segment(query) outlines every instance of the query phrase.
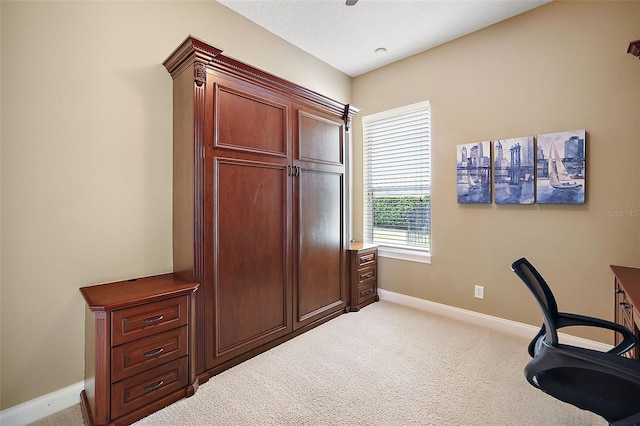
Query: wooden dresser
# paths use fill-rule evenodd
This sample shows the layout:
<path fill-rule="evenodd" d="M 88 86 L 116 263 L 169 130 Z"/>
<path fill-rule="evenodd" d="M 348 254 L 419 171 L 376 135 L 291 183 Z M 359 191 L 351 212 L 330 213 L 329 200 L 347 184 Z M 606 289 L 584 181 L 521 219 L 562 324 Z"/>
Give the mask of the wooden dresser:
<path fill-rule="evenodd" d="M 379 300 L 377 292 L 378 254 L 378 245 L 359 242 L 351 242 L 349 246 L 350 296 L 350 302 L 349 311 L 357 311 L 361 308 L 369 304 Z"/>
<path fill-rule="evenodd" d="M 85 423 L 92 425 L 130 424 L 171 403 L 194 393 L 198 385 L 192 353 L 195 340 L 192 317 L 195 313 L 195 294 L 199 284 L 186 281 L 171 274 L 155 276 L 80 288 L 87 305 L 85 320 L 85 388 L 81 394 L 81 405 Z"/>
<path fill-rule="evenodd" d="M 615 322 L 626 327 L 634 332 L 637 338 L 640 339 L 640 268 L 635 268 L 611 265 L 611 269 L 614 271 L 615 305 Z M 640 350 L 637 346 L 629 351 L 624 355 L 633 359 L 640 360 Z M 615 344 L 620 343 L 620 336 L 616 335 Z"/>

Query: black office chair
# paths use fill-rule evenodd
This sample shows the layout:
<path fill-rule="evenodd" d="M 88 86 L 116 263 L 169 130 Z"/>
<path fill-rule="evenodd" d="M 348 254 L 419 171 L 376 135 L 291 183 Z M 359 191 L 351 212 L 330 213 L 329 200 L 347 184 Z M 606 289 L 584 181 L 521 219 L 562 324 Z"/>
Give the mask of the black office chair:
<path fill-rule="evenodd" d="M 640 425 L 640 362 L 621 356 L 639 342 L 631 331 L 620 325 L 600 319 L 573 314 L 558 312 L 556 301 L 546 282 L 533 266 L 524 257 L 512 263 L 511 268 L 526 285 L 539 303 L 543 318 L 542 328 L 529 345 L 528 350 L 533 359 L 525 366 L 525 376 L 530 384 L 555 398 L 601 416 L 611 425 L 620 426 L 631 426 Z M 603 352 L 559 343 L 557 329 L 568 326 L 589 326 L 609 329 L 622 334 L 622 341 L 608 352 Z"/>

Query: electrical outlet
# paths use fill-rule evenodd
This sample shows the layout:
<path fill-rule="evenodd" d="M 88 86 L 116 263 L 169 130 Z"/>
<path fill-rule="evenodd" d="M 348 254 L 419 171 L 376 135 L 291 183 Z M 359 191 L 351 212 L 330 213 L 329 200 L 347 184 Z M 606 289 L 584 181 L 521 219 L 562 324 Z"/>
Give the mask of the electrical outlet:
<path fill-rule="evenodd" d="M 483 299 L 484 297 L 484 286 L 476 285 L 475 286 L 474 297 L 476 298 Z"/>

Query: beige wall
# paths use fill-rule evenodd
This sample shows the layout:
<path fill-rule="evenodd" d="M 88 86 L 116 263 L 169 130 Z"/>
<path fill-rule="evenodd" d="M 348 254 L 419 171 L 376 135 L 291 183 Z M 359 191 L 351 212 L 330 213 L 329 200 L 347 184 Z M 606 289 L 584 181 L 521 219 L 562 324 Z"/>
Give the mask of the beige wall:
<path fill-rule="evenodd" d="M 554 2 L 476 33 L 354 79 L 353 104 L 361 108 L 361 116 L 428 99 L 432 107 L 432 263 L 428 265 L 389 259 L 380 260 L 380 288 L 534 325 L 540 324 L 540 315 L 533 299 L 509 267 L 512 261 L 524 255 L 534 263 L 553 288 L 561 310 L 613 319 L 612 264 L 640 267 L 640 166 L 640 60 L 625 52 L 630 41 L 640 38 L 640 2 Z M 465 205 L 456 204 L 456 145 L 582 128 L 587 130 L 587 201 L 585 205 L 533 205 L 529 206 Z M 361 121 L 354 124 L 354 196 L 354 236 L 362 237 L 361 208 Z M 473 298 L 474 283 L 485 285 L 485 300 Z M 608 211 L 630 211 L 636 216 L 608 216 Z M 611 342 L 609 335 L 589 334 L 585 336 Z"/>
<path fill-rule="evenodd" d="M 171 79 L 161 63 L 189 33 L 224 49 L 224 53 L 346 103 L 350 102 L 352 79 L 260 28 L 215 2 L 0 2 L 1 17 L 2 80 L 1 213 L 2 225 L 1 306 L 1 405 L 4 409 L 83 380 L 84 303 L 78 290 L 81 286 L 171 271 L 171 148 L 172 122 Z"/>

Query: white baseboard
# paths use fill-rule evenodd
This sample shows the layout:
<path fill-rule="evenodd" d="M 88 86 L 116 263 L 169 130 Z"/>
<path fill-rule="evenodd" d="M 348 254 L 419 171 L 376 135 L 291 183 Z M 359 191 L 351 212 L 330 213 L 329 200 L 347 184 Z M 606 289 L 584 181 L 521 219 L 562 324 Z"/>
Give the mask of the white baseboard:
<path fill-rule="evenodd" d="M 446 317 L 479 325 L 510 334 L 531 339 L 536 335 L 540 328 L 530 325 L 501 318 L 430 301 L 382 289 L 378 289 L 378 293 L 381 300 L 388 301 Z M 562 343 L 572 345 L 579 346 L 600 351 L 608 351 L 613 346 L 602 343 L 562 333 L 558 333 Z"/>
<path fill-rule="evenodd" d="M 84 382 L 82 381 L 77 383 L 10 408 L 0 411 L 0 425 L 5 426 L 23 426 L 41 419 L 76 404 L 80 403 L 80 394 L 84 387 Z"/>

